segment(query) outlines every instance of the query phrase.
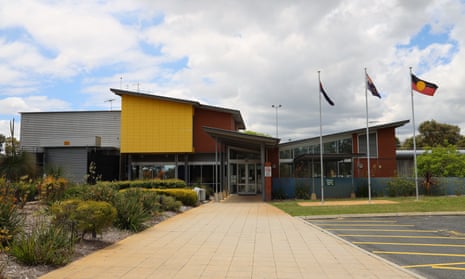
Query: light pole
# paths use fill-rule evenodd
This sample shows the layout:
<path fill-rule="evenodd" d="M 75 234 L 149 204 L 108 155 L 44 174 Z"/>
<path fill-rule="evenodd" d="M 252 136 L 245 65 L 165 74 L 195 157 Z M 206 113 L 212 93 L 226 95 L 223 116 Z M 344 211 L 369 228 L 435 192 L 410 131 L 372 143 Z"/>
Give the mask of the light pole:
<path fill-rule="evenodd" d="M 281 104 L 275 105 L 273 103 L 272 107 L 275 108 L 275 112 L 276 124 L 276 138 L 278 138 L 278 109 L 282 107 L 282 105 Z"/>

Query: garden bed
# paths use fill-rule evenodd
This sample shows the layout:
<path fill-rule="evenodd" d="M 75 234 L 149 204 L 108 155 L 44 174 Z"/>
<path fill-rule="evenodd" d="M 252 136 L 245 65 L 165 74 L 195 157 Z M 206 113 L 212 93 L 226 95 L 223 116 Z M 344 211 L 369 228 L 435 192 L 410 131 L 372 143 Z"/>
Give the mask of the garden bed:
<path fill-rule="evenodd" d="M 14 257 L 8 256 L 3 253 L 0 253 L 0 278 L 17 279 L 31 279 L 40 277 L 40 276 L 60 267 L 43 265 L 37 266 L 28 266 L 17 262 Z M 119 241 L 135 233 L 124 230 L 120 230 L 114 227 L 112 227 L 93 239 L 89 236 L 75 244 L 75 252 L 72 261 L 74 261 L 95 251 L 99 250 Z M 26 216 L 25 229 L 31 228 L 35 222 L 35 218 L 38 218 L 39 214 L 44 208 L 39 202 L 30 202 L 25 205 L 21 212 Z M 148 227 L 155 225 L 177 214 L 176 212 L 165 212 L 155 216 L 145 223 Z M 191 207 L 182 206 L 179 212 L 183 212 L 191 208 Z"/>

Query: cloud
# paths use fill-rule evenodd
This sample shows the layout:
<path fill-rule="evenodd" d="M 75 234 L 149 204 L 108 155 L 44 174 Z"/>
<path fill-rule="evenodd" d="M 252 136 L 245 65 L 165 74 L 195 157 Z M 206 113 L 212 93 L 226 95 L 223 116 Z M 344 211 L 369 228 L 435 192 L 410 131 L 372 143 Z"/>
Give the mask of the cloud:
<path fill-rule="evenodd" d="M 15 113 L 22 109 L 53 109 L 53 106 L 36 107 L 32 96 L 47 96 L 45 102 L 57 102 L 56 107 L 108 109 L 109 87 L 119 87 L 192 100 L 241 110 L 249 130 L 275 135 L 275 112 L 271 104 L 282 104 L 279 113 L 279 134 L 285 139 L 311 137 L 319 135 L 319 116 L 317 71 L 321 71 L 326 90 L 337 105 L 323 108 L 323 131 L 328 133 L 363 127 L 366 123 L 364 76 L 365 66 L 383 96 L 381 100 L 369 97 L 369 119 L 373 121 L 389 122 L 411 118 L 409 66 L 424 78 L 440 84 L 438 94 L 433 98 L 415 98 L 416 124 L 434 118 L 465 128 L 465 123 L 459 115 L 449 114 L 447 108 L 460 102 L 463 71 L 465 30 L 464 3 L 458 0 L 396 1 L 377 1 L 369 3 L 349 0 L 309 1 L 148 1 L 35 1 L 18 0 L 2 3 L 0 29 L 4 35 L 0 35 L 0 97 L 8 112 Z M 420 45 L 413 40 L 428 25 L 430 33 L 442 35 L 441 40 Z M 407 125 L 398 132 L 404 138 L 411 135 L 411 126 Z"/>
<path fill-rule="evenodd" d="M 28 112 L 49 111 L 66 110 L 70 108 L 70 104 L 58 99 L 50 99 L 46 96 L 32 96 L 28 97 L 8 97 L 4 99 L 0 99 L 0 107 L 4 108 L 1 113 L 2 115 L 15 114 L 19 112 Z"/>

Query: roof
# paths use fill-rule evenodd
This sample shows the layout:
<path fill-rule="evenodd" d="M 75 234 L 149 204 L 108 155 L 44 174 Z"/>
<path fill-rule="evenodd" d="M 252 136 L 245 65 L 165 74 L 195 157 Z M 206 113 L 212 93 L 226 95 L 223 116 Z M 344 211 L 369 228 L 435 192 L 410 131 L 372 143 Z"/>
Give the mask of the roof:
<path fill-rule="evenodd" d="M 265 147 L 270 148 L 277 147 L 279 143 L 280 139 L 276 138 L 256 135 L 253 135 L 235 131 L 221 129 L 209 127 L 203 127 L 204 131 L 208 134 L 213 138 L 227 145 L 238 147 L 247 148 L 256 150 L 260 150 L 262 143 Z"/>
<path fill-rule="evenodd" d="M 65 111 L 45 111 L 27 112 L 18 112 L 21 114 L 60 114 L 64 113 L 68 114 L 75 113 L 119 113 L 122 111 L 120 110 L 116 110 L 112 109 L 114 110 L 83 110 Z"/>
<path fill-rule="evenodd" d="M 328 154 L 326 153 L 323 154 L 325 160 L 334 160 L 351 159 L 357 157 L 362 157 L 366 156 L 366 153 L 339 153 L 335 154 L 331 153 Z M 310 154 L 306 153 L 308 154 L 303 154 L 298 156 L 294 158 L 294 162 L 303 161 L 309 161 L 315 159 L 319 159 L 321 158 L 321 154 Z"/>
<path fill-rule="evenodd" d="M 366 134 L 366 127 L 363 128 L 355 129 L 332 134 L 324 135 L 323 136 L 323 140 L 328 139 L 337 138 L 350 137 L 354 134 Z M 377 130 L 389 128 L 397 128 L 402 126 L 409 122 L 409 120 L 401 120 L 403 121 L 392 122 L 384 124 L 377 125 L 369 127 L 369 132 L 377 131 Z M 301 140 L 293 141 L 280 144 L 281 147 L 296 145 L 309 141 L 319 140 L 319 136 L 316 137 L 303 139 Z"/>
<path fill-rule="evenodd" d="M 119 96 L 123 96 L 124 95 L 151 99 L 177 103 L 186 104 L 193 106 L 194 108 L 213 111 L 226 113 L 231 114 L 233 118 L 237 125 L 238 129 L 245 129 L 245 123 L 239 110 L 237 110 L 221 107 L 206 105 L 200 103 L 200 102 L 196 101 L 181 99 L 163 96 L 156 95 L 137 92 L 119 89 L 110 88 L 110 91 Z"/>

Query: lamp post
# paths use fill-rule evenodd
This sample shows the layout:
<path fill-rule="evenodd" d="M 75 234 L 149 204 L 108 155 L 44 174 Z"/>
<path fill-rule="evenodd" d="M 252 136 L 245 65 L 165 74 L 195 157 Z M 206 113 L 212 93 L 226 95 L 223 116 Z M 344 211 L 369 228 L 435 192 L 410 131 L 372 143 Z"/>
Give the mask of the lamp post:
<path fill-rule="evenodd" d="M 282 107 L 282 105 L 281 104 L 275 105 L 273 103 L 272 107 L 275 108 L 275 112 L 276 124 L 276 138 L 278 138 L 278 109 Z"/>

